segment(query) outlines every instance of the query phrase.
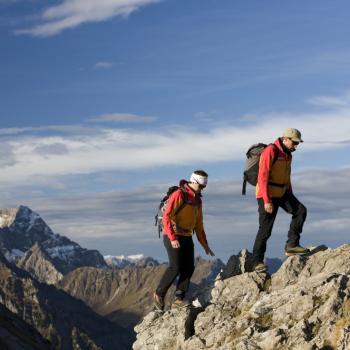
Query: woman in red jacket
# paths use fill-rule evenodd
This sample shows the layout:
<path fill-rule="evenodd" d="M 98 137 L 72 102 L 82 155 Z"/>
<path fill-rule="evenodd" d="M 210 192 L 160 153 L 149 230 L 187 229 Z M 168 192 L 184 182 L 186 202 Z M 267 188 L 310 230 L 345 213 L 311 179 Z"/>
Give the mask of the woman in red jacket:
<path fill-rule="evenodd" d="M 192 237 L 194 231 L 198 240 L 208 255 L 215 256 L 209 247 L 203 225 L 203 221 L 201 191 L 206 187 L 208 179 L 208 174 L 202 170 L 197 170 L 192 174 L 189 182 L 181 180 L 179 185 L 179 189 L 172 193 L 170 196 L 163 215 L 163 240 L 169 259 L 169 265 L 162 278 L 154 294 L 154 303 L 157 310 L 164 310 L 164 299 L 167 292 L 174 280 L 178 277 L 175 294 L 175 298 L 172 304 L 172 308 L 179 307 L 183 307 L 190 304 L 184 298 L 189 286 L 190 280 L 194 270 L 194 247 Z"/>

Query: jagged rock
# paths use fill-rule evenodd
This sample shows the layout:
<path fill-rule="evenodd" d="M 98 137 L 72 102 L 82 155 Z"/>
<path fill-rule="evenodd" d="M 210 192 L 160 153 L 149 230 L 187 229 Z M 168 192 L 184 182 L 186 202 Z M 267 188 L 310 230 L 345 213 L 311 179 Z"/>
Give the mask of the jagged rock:
<path fill-rule="evenodd" d="M 239 274 L 225 279 L 216 281 L 211 292 L 211 300 L 209 305 L 202 309 L 198 308 L 192 319 L 186 314 L 162 314 L 155 320 L 144 321 L 136 327 L 137 338 L 133 349 L 151 349 L 150 344 L 156 349 L 162 349 L 165 344 L 164 338 L 171 338 L 171 343 L 167 343 L 169 350 L 186 350 L 203 349 L 228 350 L 232 349 L 247 350 L 279 350 L 290 349 L 303 350 L 350 349 L 350 269 L 349 265 L 350 245 L 345 245 L 333 250 L 322 246 L 315 249 L 309 257 L 294 256 L 287 259 L 279 270 L 270 278 L 269 274 L 247 273 Z M 237 272 L 237 266 L 242 264 L 237 257 L 233 257 L 228 268 Z M 194 329 L 189 338 L 184 337 L 185 329 Z M 187 319 L 187 328 L 175 326 L 182 325 Z M 232 261 L 238 264 L 232 268 Z M 189 323 L 193 318 L 193 328 Z M 248 252 L 244 255 L 249 256 Z"/>
<path fill-rule="evenodd" d="M 53 237 L 54 234 L 47 224 L 42 219 L 39 215 L 27 207 L 21 206 L 18 208 L 8 208 L 0 209 L 0 250 L 8 260 L 13 261 L 19 256 L 21 256 L 37 242 L 42 242 Z"/>
<path fill-rule="evenodd" d="M 63 278 L 63 274 L 60 272 L 58 270 L 46 252 L 41 247 L 37 242 L 33 247 L 31 247 L 19 261 L 17 264 L 17 266 L 29 272 L 33 277 L 37 278 L 40 282 L 44 282 L 50 284 L 54 284 Z"/>
<path fill-rule="evenodd" d="M 135 327 L 136 332 L 143 333 L 144 330 L 147 330 L 147 334 L 153 335 L 147 339 L 139 339 L 134 343 L 133 348 L 135 350 L 152 350 L 156 349 L 160 350 L 177 349 L 183 349 L 185 342 L 193 333 L 193 322 L 200 310 L 193 308 L 183 308 L 178 310 L 170 310 L 163 315 L 158 312 L 152 312 L 146 316 L 143 322 L 139 325 Z M 160 328 L 163 332 L 158 332 Z"/>
<path fill-rule="evenodd" d="M 215 287 L 212 291 L 212 303 L 199 315 L 194 324 L 195 330 L 195 335 L 204 342 L 206 347 L 209 347 L 222 342 L 228 334 L 235 334 L 235 319 L 246 310 L 249 306 L 254 304 L 264 289 L 269 277 L 265 274 L 258 274 L 254 272 L 240 275 L 216 282 Z M 242 327 L 247 327 L 250 322 L 245 322 L 236 327 L 240 331 Z"/>
<path fill-rule="evenodd" d="M 244 249 L 240 251 L 238 255 L 232 255 L 229 259 L 227 263 L 220 274 L 220 278 L 224 279 L 241 274 L 243 273 L 252 271 L 252 254 L 250 253 L 245 249 Z"/>
<path fill-rule="evenodd" d="M 272 282 L 272 289 L 284 288 L 286 286 L 293 283 L 299 282 L 310 277 L 311 276 L 322 272 L 329 273 L 335 272 L 342 273 L 349 273 L 350 269 L 350 266 L 347 262 L 350 257 L 350 252 L 349 245 L 344 245 L 334 250 L 328 249 L 324 245 L 313 249 L 313 255 L 305 257 L 301 256 L 294 256 L 287 259 L 278 271 L 273 275 Z"/>
<path fill-rule="evenodd" d="M 229 259 L 227 263 L 223 268 L 220 274 L 220 278 L 224 279 L 248 272 L 252 272 L 253 268 L 253 258 L 252 254 L 247 249 L 243 249 L 236 255 L 232 255 Z M 269 272 L 272 273 L 276 272 L 282 264 L 281 260 L 277 258 L 266 258 L 266 263 L 269 269 Z"/>

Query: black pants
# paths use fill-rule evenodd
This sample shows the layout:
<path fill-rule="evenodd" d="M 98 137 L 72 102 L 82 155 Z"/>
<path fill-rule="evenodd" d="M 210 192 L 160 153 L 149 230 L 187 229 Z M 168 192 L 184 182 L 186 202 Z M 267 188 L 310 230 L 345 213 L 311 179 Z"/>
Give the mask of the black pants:
<path fill-rule="evenodd" d="M 180 248 L 173 248 L 169 239 L 167 236 L 163 236 L 163 241 L 169 257 L 169 265 L 162 278 L 156 291 L 159 296 L 164 297 L 177 276 L 179 276 L 176 287 L 175 295 L 180 298 L 184 298 L 185 294 L 188 289 L 191 277 L 194 271 L 194 246 L 192 237 L 176 236 L 180 244 Z"/>
<path fill-rule="evenodd" d="M 288 213 L 292 215 L 292 218 L 288 235 L 286 246 L 294 246 L 299 245 L 300 235 L 302 231 L 304 222 L 307 215 L 307 208 L 301 203 L 298 200 L 293 194 L 288 193 L 280 198 L 272 198 L 274 209 L 271 214 L 267 213 L 264 208 L 264 202 L 262 198 L 258 198 L 259 226 L 253 250 L 253 258 L 255 262 L 263 262 L 266 249 L 266 243 L 271 234 L 273 226 L 279 207 L 283 208 Z"/>

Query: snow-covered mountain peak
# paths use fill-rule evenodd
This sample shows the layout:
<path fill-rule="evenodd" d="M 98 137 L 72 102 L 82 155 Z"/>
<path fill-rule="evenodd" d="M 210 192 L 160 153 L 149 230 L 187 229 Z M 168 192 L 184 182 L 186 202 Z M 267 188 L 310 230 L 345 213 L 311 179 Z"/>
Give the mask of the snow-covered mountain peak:
<path fill-rule="evenodd" d="M 28 207 L 24 206 L 20 206 L 17 208 L 6 208 L 0 209 L 0 228 L 7 228 L 11 231 L 21 232 L 22 234 L 26 234 L 34 230 L 39 230 L 48 238 L 54 235 L 49 227 L 44 221 L 39 214 L 33 211 Z"/>
<path fill-rule="evenodd" d="M 46 264 L 53 266 L 59 273 L 64 274 L 76 268 L 84 266 L 103 267 L 107 267 L 103 257 L 98 251 L 85 249 L 75 242 L 66 237 L 53 232 L 40 215 L 25 206 L 20 206 L 17 208 L 10 208 L 0 209 L 0 252 L 6 256 L 7 260 L 24 265 L 26 270 L 43 270 L 42 266 Z"/>

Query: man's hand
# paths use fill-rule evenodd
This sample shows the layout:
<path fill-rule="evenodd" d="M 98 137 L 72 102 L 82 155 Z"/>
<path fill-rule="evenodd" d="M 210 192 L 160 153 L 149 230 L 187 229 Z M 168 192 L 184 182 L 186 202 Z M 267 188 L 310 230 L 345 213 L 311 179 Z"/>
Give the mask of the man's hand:
<path fill-rule="evenodd" d="M 272 213 L 274 209 L 274 207 L 272 203 L 265 203 L 264 206 L 265 211 L 270 214 L 272 214 Z"/>
<path fill-rule="evenodd" d="M 180 248 L 180 244 L 178 240 L 174 240 L 170 242 L 172 243 L 171 244 L 174 249 Z"/>
<path fill-rule="evenodd" d="M 208 245 L 203 247 L 205 248 L 204 249 L 206 254 L 211 256 L 215 256 L 214 252 L 210 249 Z"/>

